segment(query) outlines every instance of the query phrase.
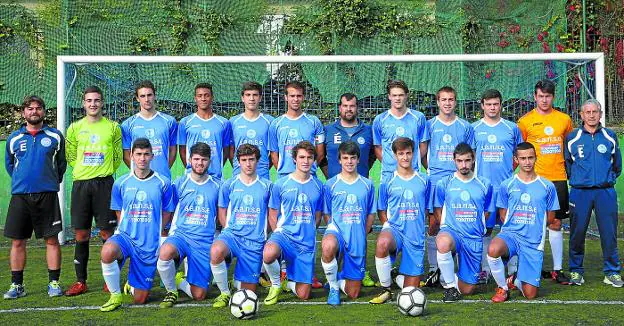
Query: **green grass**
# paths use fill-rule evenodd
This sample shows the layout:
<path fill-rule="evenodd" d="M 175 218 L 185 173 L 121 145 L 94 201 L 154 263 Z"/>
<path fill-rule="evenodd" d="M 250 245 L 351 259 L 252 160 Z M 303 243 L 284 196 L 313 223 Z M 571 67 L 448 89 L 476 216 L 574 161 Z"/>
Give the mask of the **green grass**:
<path fill-rule="evenodd" d="M 458 323 L 467 324 L 524 324 L 528 321 L 535 324 L 619 324 L 624 318 L 624 311 L 621 306 L 590 304 L 584 305 L 532 304 L 512 303 L 495 305 L 488 303 L 458 303 L 452 304 L 430 303 L 424 317 L 417 319 L 402 316 L 394 305 L 375 306 L 366 304 L 348 305 L 332 308 L 325 305 L 291 305 L 261 306 L 259 315 L 255 322 L 260 324 L 291 323 L 305 324 L 322 323 L 335 325 L 339 323 L 360 324 L 384 323 L 389 324 L 411 324 L 421 320 L 429 323 L 442 324 Z M 33 311 L 14 313 L 0 313 L 0 318 L 6 326 L 13 323 L 62 324 L 168 324 L 179 323 L 186 324 L 195 323 L 230 324 L 234 320 L 227 309 L 215 309 L 205 306 L 219 293 L 213 286 L 210 290 L 207 301 L 197 303 L 198 307 L 179 307 L 167 310 L 155 308 L 132 309 L 125 307 L 111 313 L 101 313 L 96 310 L 48 311 Z M 31 241 L 28 253 L 28 263 L 25 274 L 25 282 L 28 296 L 14 301 L 0 300 L 0 311 L 19 308 L 47 307 L 100 306 L 109 298 L 101 291 L 103 283 L 98 259 L 100 246 L 92 246 L 89 270 L 89 281 L 90 291 L 85 295 L 74 297 L 47 298 L 47 271 L 45 265 L 45 253 L 40 241 Z M 587 247 L 585 285 L 578 287 L 556 285 L 548 280 L 543 280 L 539 299 L 554 300 L 581 300 L 618 301 L 623 299 L 623 289 L 616 289 L 602 284 L 600 241 L 588 238 Z M 72 265 L 73 246 L 63 246 L 63 268 L 61 282 L 65 288 L 73 281 L 74 273 Z M 480 289 L 479 293 L 464 298 L 468 300 L 489 300 L 495 287 L 493 283 Z M 165 294 L 164 290 L 156 286 L 151 292 L 149 304 L 158 304 Z M 8 266 L 8 239 L 1 239 L 0 244 L 6 247 L 0 255 L 0 265 Z M 4 267 L 0 275 L 0 284 L 4 293 L 10 282 L 8 268 Z M 377 288 L 364 288 L 359 302 L 366 302 L 378 292 Z M 313 290 L 311 301 L 323 303 L 326 299 L 326 290 Z M 442 300 L 442 289 L 426 289 L 429 300 Z M 373 242 L 369 242 L 369 268 L 375 275 L 372 254 Z M 551 266 L 550 249 L 546 248 L 545 268 Z M 299 302 L 292 294 L 283 295 L 283 301 Z M 316 274 L 323 279 L 323 272 L 317 256 Z M 258 292 L 261 301 L 268 293 L 260 288 Z M 514 292 L 512 300 L 522 300 L 520 292 Z M 181 294 L 181 302 L 196 304 Z M 377 234 L 371 234 L 368 240 L 374 240 Z M 122 282 L 125 278 L 127 266 L 123 271 Z M 564 255 L 567 263 L 567 241 Z M 130 305 L 131 300 L 127 296 L 125 303 Z"/>

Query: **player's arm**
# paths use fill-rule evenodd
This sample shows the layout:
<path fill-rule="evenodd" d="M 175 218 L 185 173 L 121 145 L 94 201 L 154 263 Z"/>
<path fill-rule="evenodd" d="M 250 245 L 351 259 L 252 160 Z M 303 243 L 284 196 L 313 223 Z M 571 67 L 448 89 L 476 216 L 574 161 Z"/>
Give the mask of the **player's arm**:
<path fill-rule="evenodd" d="M 441 223 L 441 218 L 442 208 L 440 207 L 434 207 L 433 215 L 438 225 Z"/>
<path fill-rule="evenodd" d="M 486 225 L 486 231 L 485 236 L 489 236 L 492 234 L 493 228 L 491 227 L 487 227 Z M 489 213 L 491 212 L 484 212 L 484 216 L 486 221 L 488 221 L 491 214 Z"/>
<path fill-rule="evenodd" d="M 77 156 L 77 149 L 76 136 L 74 132 L 74 128 L 70 125 L 70 126 L 67 130 L 67 135 L 65 140 L 66 150 L 66 158 L 69 165 L 73 167 L 75 166 L 75 164 Z"/>
<path fill-rule="evenodd" d="M 176 158 L 177 150 L 177 146 L 175 145 L 171 146 L 169 146 L 168 151 L 168 164 L 169 168 L 171 168 L 175 162 Z"/>
<path fill-rule="evenodd" d="M 374 149 L 369 151 L 368 164 L 368 169 L 370 172 L 370 170 L 373 166 L 375 162 L 376 158 L 376 156 L 374 148 L 372 148 Z"/>
<path fill-rule="evenodd" d="M 321 211 L 317 211 L 315 214 L 315 218 L 316 228 L 318 228 L 322 219 L 322 215 L 323 215 Z"/>
<path fill-rule="evenodd" d="M 124 158 L 122 143 L 122 134 L 119 125 L 114 124 L 113 129 L 113 140 L 112 146 L 113 146 L 112 150 L 113 158 L 113 168 L 115 172 L 118 169 L 122 162 Z"/>
<path fill-rule="evenodd" d="M 373 214 L 368 214 L 366 222 L 366 233 L 368 234 L 372 232 L 372 226 L 374 221 L 375 215 Z"/>
<path fill-rule="evenodd" d="M 428 143 L 429 142 L 425 141 L 419 144 L 420 157 L 422 165 L 426 170 L 428 167 L 427 155 L 428 149 Z"/>
<path fill-rule="evenodd" d="M 131 154 L 129 149 L 123 149 L 123 160 L 127 167 L 130 168 L 131 166 Z"/>
<path fill-rule="evenodd" d="M 325 153 L 325 149 L 326 145 L 324 143 L 320 143 L 316 145 L 316 152 L 317 160 L 316 160 L 318 165 L 321 166 L 322 161 L 324 160 L 326 155 Z M 327 176 L 327 174 L 324 175 Z"/>
<path fill-rule="evenodd" d="M 270 154 L 270 158 L 271 162 L 276 169 L 278 168 L 279 164 L 279 153 L 277 152 L 271 151 Z"/>
<path fill-rule="evenodd" d="M 272 231 L 273 231 L 277 228 L 277 224 L 278 210 L 271 208 L 269 208 L 268 215 L 268 221 Z"/>
<path fill-rule="evenodd" d="M 232 157 L 234 157 L 230 155 L 230 151 L 229 146 L 223 148 L 223 166 L 225 166 L 228 160 L 232 161 Z"/>
<path fill-rule="evenodd" d="M 67 164 L 65 146 L 65 140 L 62 134 L 59 131 L 60 141 L 58 155 L 58 159 L 55 160 L 56 168 L 58 175 L 58 182 L 61 183 L 62 181 L 67 168 Z"/>
<path fill-rule="evenodd" d="M 172 220 L 172 212 L 170 212 L 162 211 L 162 225 L 161 236 L 163 237 L 167 237 L 168 235 L 169 229 L 166 229 L 166 226 L 170 224 Z"/>
<path fill-rule="evenodd" d="M 11 176 L 12 176 L 15 164 L 15 158 L 13 154 L 11 154 L 10 146 L 11 142 L 9 138 L 6 142 L 5 147 L 5 168 L 10 177 Z"/>
<path fill-rule="evenodd" d="M 328 161 L 326 155 L 321 162 L 320 161 L 319 166 L 322 172 L 326 179 L 328 178 Z"/>
<path fill-rule="evenodd" d="M 117 225 L 120 225 L 121 219 L 121 211 L 117 210 L 114 211 L 116 216 L 117 221 Z"/>
<path fill-rule="evenodd" d="M 503 224 L 505 224 L 504 223 L 506 219 L 507 212 L 507 208 L 498 208 L 498 216 Z"/>
<path fill-rule="evenodd" d="M 229 145 L 229 157 L 232 164 L 232 165 L 234 164 L 233 162 L 235 158 L 235 148 L 232 144 L 230 147 Z M 270 170 L 270 165 L 269 168 Z"/>
<path fill-rule="evenodd" d="M 387 210 L 378 210 L 378 217 L 382 225 L 388 221 L 387 216 Z"/>
<path fill-rule="evenodd" d="M 219 224 L 223 227 L 225 227 L 226 223 L 227 212 L 227 208 L 219 207 L 218 208 L 218 212 L 217 216 Z"/>
<path fill-rule="evenodd" d="M 547 214 L 547 224 L 549 225 L 555 222 L 556 211 L 548 211 Z"/>
<path fill-rule="evenodd" d="M 179 155 L 182 162 L 184 168 L 188 167 L 187 166 L 186 153 L 186 145 L 179 145 Z"/>
<path fill-rule="evenodd" d="M 330 220 L 330 215 L 326 214 L 323 214 L 323 219 L 326 225 L 328 225 Z"/>
<path fill-rule="evenodd" d="M 383 151 L 381 145 L 374 145 L 374 152 L 376 159 L 382 162 L 382 155 Z"/>

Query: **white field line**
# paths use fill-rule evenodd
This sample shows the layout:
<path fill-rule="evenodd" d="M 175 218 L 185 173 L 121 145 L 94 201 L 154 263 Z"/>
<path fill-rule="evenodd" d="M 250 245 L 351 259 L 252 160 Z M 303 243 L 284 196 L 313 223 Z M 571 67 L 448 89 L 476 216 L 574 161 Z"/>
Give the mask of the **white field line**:
<path fill-rule="evenodd" d="M 624 301 L 603 301 L 581 300 L 511 300 L 503 304 L 520 304 L 543 305 L 624 305 Z M 8 309 L 0 310 L 0 314 L 32 312 L 62 311 L 85 310 L 99 310 L 101 306 L 63 306 L 59 307 L 35 307 Z M 281 305 L 326 305 L 326 302 L 308 301 L 297 301 L 295 302 L 282 302 L 277 304 Z M 123 304 L 122 308 L 139 309 L 159 309 L 159 304 L 132 305 L 127 305 Z M 181 303 L 175 305 L 175 307 L 184 308 L 194 308 L 211 307 L 211 304 L 191 303 Z M 479 304 L 484 303 L 492 304 L 490 300 L 461 300 L 457 303 Z M 369 302 L 343 302 L 342 305 L 369 305 Z M 439 304 L 444 302 L 440 300 L 428 300 L 429 303 Z M 393 303 L 389 305 L 395 305 Z"/>

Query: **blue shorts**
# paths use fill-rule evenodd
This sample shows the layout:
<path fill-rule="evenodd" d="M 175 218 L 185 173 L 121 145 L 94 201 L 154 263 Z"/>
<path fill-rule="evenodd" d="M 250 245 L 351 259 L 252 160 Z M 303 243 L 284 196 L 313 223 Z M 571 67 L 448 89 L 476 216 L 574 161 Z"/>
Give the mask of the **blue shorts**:
<path fill-rule="evenodd" d="M 410 241 L 406 241 L 405 236 L 401 233 L 390 226 L 388 226 L 383 228 L 381 232 L 390 232 L 396 244 L 396 250 L 390 253 L 392 261 L 395 261 L 397 255 L 400 251 L 402 253 L 399 271 L 400 274 L 410 276 L 419 276 L 424 274 L 424 257 L 425 251 L 424 246 L 419 246 Z"/>
<path fill-rule="evenodd" d="M 511 232 L 501 232 L 495 237 L 497 237 L 503 240 L 507 246 L 509 253 L 509 257 L 518 256 L 518 263 L 517 278 L 522 282 L 538 287 L 540 286 L 541 273 L 543 261 L 543 251 L 533 248 L 518 235 Z"/>
<path fill-rule="evenodd" d="M 338 245 L 338 249 L 337 258 L 342 260 L 342 269 L 339 275 L 339 279 L 345 279 L 357 281 L 360 281 L 364 278 L 366 269 L 366 257 L 364 256 L 359 257 L 350 255 L 347 250 L 345 241 L 341 234 L 337 231 L 327 229 L 324 235 L 324 237 L 330 234 L 336 237 Z M 366 253 L 366 248 L 364 248 L 364 253 Z"/>
<path fill-rule="evenodd" d="M 215 241 L 222 241 L 229 249 L 230 255 L 237 258 L 234 275 L 234 279 L 241 282 L 254 284 L 258 283 L 263 261 L 263 253 L 264 243 L 249 240 L 235 235 L 225 230 L 224 230 Z"/>
<path fill-rule="evenodd" d="M 457 255 L 458 265 L 458 270 L 457 277 L 466 284 L 477 284 L 481 270 L 481 264 L 483 248 L 483 242 L 481 238 L 477 240 L 459 236 L 456 232 L 447 228 L 441 229 L 439 234 L 443 232 L 447 233 L 454 239 L 455 245 L 455 255 Z"/>
<path fill-rule="evenodd" d="M 287 264 L 287 268 L 286 269 L 288 280 L 299 283 L 312 284 L 312 280 L 314 275 L 315 261 L 315 249 L 311 250 L 307 248 L 303 248 L 288 238 L 280 232 L 273 232 L 268 242 L 272 242 L 278 245 L 281 250 L 282 259 L 286 260 Z"/>
<path fill-rule="evenodd" d="M 208 288 L 212 278 L 212 275 L 210 263 L 210 249 L 211 243 L 195 241 L 184 236 L 176 234 L 167 237 L 164 243 L 172 244 L 176 248 L 181 260 L 187 258 L 188 265 L 187 276 L 187 280 L 191 285 L 206 289 Z"/>
<path fill-rule="evenodd" d="M 122 267 L 128 257 L 130 259 L 130 263 L 128 275 L 128 283 L 136 289 L 149 291 L 152 287 L 153 280 L 157 265 L 157 252 L 151 253 L 143 252 L 133 245 L 129 237 L 124 234 L 115 234 L 106 241 L 112 241 L 118 245 L 123 255 L 122 262 Z"/>

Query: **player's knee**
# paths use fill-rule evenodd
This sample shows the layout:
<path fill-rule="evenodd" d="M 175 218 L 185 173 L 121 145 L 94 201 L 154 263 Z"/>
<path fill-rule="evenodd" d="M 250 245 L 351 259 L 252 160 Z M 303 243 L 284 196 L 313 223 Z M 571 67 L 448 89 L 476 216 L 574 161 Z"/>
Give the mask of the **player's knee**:
<path fill-rule="evenodd" d="M 76 242 L 82 242 L 89 241 L 90 239 L 90 231 L 88 230 L 77 230 L 79 229 L 75 230 L 75 238 Z"/>
<path fill-rule="evenodd" d="M 303 287 L 301 288 L 297 288 L 296 290 L 298 299 L 305 300 L 309 299 L 310 295 L 310 287 Z"/>
<path fill-rule="evenodd" d="M 438 251 L 442 253 L 446 253 L 452 250 L 452 243 L 446 238 L 445 237 L 443 238 L 438 237 L 436 240 L 436 247 Z"/>
<path fill-rule="evenodd" d="M 133 303 L 136 304 L 145 304 L 147 301 L 148 297 L 148 293 L 136 293 L 135 291 L 135 294 L 133 298 Z"/>
<path fill-rule="evenodd" d="M 170 244 L 166 243 L 161 246 L 159 254 L 159 259 L 167 261 L 168 260 L 170 260 L 174 258 L 177 251 L 175 247 Z"/>
<path fill-rule="evenodd" d="M 561 230 L 562 224 L 561 225 L 561 220 L 557 219 L 556 218 L 553 222 L 548 225 L 548 229 L 555 231 L 557 231 Z"/>
<path fill-rule="evenodd" d="M 206 295 L 206 291 L 202 289 L 193 290 L 193 288 L 191 288 L 191 292 L 193 300 L 197 301 L 201 301 L 205 299 Z"/>
<path fill-rule="evenodd" d="M 275 244 L 271 243 L 270 243 L 266 245 L 263 251 L 263 262 L 267 264 L 269 264 L 273 262 L 277 259 L 279 255 L 279 251 Z"/>
<path fill-rule="evenodd" d="M 337 246 L 331 241 L 323 241 L 321 247 L 322 245 L 322 256 L 324 261 L 327 262 L 331 261 L 335 256 L 335 254 L 337 250 Z"/>
<path fill-rule="evenodd" d="M 380 237 L 377 242 L 376 247 L 376 253 L 377 257 L 385 257 L 388 255 L 389 251 L 390 242 L 388 238 L 386 237 Z"/>
<path fill-rule="evenodd" d="M 501 256 L 502 256 L 501 249 L 498 245 L 497 247 L 494 243 L 491 243 L 488 249 L 488 253 L 487 251 L 488 256 L 492 257 L 493 258 L 497 258 Z"/>
<path fill-rule="evenodd" d="M 45 242 L 47 246 L 59 246 L 59 242 L 57 236 L 51 236 L 53 237 L 49 237 L 45 238 Z"/>
<path fill-rule="evenodd" d="M 117 249 L 114 245 L 108 244 L 106 244 L 102 247 L 101 252 L 101 261 L 108 264 L 113 262 L 117 257 Z"/>
<path fill-rule="evenodd" d="M 102 230 L 104 229 L 100 230 L 99 234 L 103 241 L 105 241 L 113 235 L 113 231 L 111 230 Z"/>
<path fill-rule="evenodd" d="M 359 297 L 360 291 L 360 287 L 355 287 L 356 286 L 349 288 L 348 286 L 345 290 L 345 291 L 347 295 L 350 299 L 356 299 Z"/>
<path fill-rule="evenodd" d="M 15 249 L 21 250 L 25 250 L 27 242 L 28 241 L 23 239 L 19 239 L 17 240 L 12 240 L 12 248 Z"/>

